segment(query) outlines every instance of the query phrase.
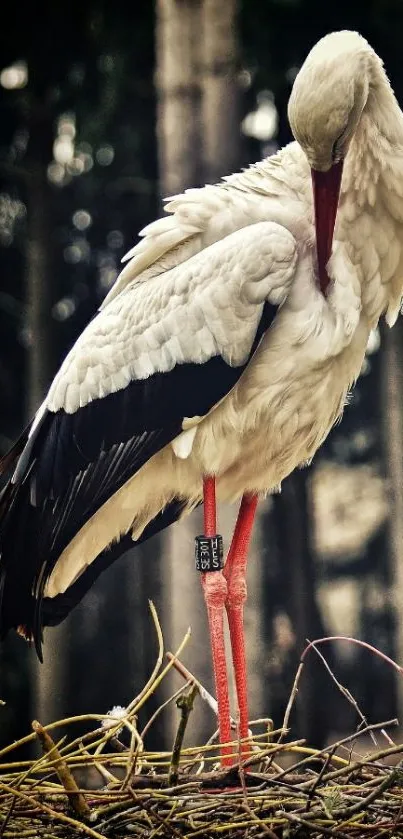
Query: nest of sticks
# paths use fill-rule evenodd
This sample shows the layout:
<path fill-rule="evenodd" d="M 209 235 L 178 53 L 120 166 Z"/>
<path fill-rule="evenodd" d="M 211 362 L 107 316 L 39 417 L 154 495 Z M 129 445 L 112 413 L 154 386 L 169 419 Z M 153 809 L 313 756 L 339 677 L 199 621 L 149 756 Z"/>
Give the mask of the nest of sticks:
<path fill-rule="evenodd" d="M 159 641 L 159 655 L 149 682 L 127 708 L 115 708 L 104 715 L 93 714 L 61 720 L 45 727 L 35 720 L 30 734 L 0 750 L 0 838 L 53 839 L 69 837 L 100 839 L 137 836 L 152 837 L 266 837 L 284 839 L 293 835 L 319 837 L 397 837 L 403 829 L 403 745 L 394 743 L 389 733 L 398 720 L 369 725 L 355 702 L 323 661 L 337 685 L 357 711 L 361 722 L 354 733 L 322 750 L 307 747 L 306 741 L 293 739 L 288 724 L 307 652 L 312 648 L 323 658 L 317 647 L 325 639 L 309 644 L 303 654 L 281 727 L 275 730 L 270 719 L 253 720 L 246 753 L 234 730 L 233 766 L 221 768 L 215 735 L 203 746 L 184 748 L 184 736 L 197 694 L 214 707 L 215 701 L 179 661 L 188 634 L 175 655 L 168 653 L 166 661 L 158 618 L 150 604 Z M 172 700 L 178 705 L 178 726 L 172 752 L 150 752 L 145 748 L 146 735 L 156 718 Z M 141 733 L 136 726 L 138 712 L 158 687 L 171 667 L 176 667 L 185 679 L 183 686 L 152 715 Z M 36 739 L 40 756 L 34 761 L 18 761 L 19 748 Z M 365 756 L 359 753 L 360 740 L 370 736 L 375 747 Z M 74 737 L 74 725 L 86 723 L 87 732 Z M 401 668 L 381 653 L 374 651 L 402 673 Z M 57 730 L 69 732 L 58 740 Z"/>

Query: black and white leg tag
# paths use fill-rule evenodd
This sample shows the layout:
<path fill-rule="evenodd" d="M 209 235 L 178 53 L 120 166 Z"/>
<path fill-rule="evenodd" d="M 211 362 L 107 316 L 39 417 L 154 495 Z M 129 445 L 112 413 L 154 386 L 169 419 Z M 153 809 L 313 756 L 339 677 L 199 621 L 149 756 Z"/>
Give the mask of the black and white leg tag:
<path fill-rule="evenodd" d="M 224 566 L 223 551 L 223 540 L 221 535 L 210 537 L 200 535 L 195 538 L 195 561 L 196 569 L 202 573 L 221 570 Z"/>

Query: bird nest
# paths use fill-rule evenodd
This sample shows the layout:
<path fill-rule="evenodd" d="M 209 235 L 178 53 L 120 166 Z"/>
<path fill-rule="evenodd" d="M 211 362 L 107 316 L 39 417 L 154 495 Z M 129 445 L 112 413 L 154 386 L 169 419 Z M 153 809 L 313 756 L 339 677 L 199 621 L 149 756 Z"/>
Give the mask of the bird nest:
<path fill-rule="evenodd" d="M 291 835 L 349 837 L 394 837 L 403 829 L 403 745 L 394 744 L 388 732 L 397 719 L 369 726 L 348 691 L 337 681 L 338 687 L 353 704 L 362 720 L 356 732 L 322 750 L 311 748 L 302 740 L 292 739 L 288 723 L 308 649 L 317 649 L 318 642 L 312 642 L 302 656 L 281 728 L 275 730 L 270 719 L 254 720 L 246 746 L 234 737 L 232 767 L 220 766 L 215 735 L 204 746 L 184 748 L 184 736 L 197 694 L 214 706 L 215 701 L 181 663 L 179 658 L 188 635 L 175 655 L 169 654 L 165 667 L 162 637 L 157 617 L 152 607 L 160 648 L 155 668 L 145 687 L 127 708 L 114 708 L 105 715 L 91 714 L 62 720 L 45 726 L 34 720 L 30 734 L 0 750 L 0 837 L 43 839 L 129 837 L 263 837 L 282 839 Z M 145 746 L 146 733 L 169 702 L 177 701 L 179 722 L 172 752 L 148 752 Z M 141 734 L 136 725 L 138 713 L 173 666 L 187 679 L 183 687 L 151 716 Z M 19 749 L 35 739 L 40 747 L 40 757 L 30 761 L 9 760 Z M 370 754 L 362 755 L 361 742 L 370 735 L 375 746 Z M 74 725 L 85 723 L 88 731 L 74 738 Z M 57 730 L 69 732 L 58 740 Z M 382 738 L 382 749 L 376 738 Z M 400 672 L 399 666 L 388 660 Z"/>

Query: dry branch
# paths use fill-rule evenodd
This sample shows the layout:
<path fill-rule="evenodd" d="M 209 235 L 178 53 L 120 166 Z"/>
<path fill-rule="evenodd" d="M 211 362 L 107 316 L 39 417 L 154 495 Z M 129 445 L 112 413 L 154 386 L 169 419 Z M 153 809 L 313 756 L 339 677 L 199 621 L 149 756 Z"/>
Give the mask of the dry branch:
<path fill-rule="evenodd" d="M 66 762 L 62 757 L 55 743 L 49 734 L 37 720 L 32 721 L 32 729 L 36 734 L 41 744 L 44 753 L 52 759 L 52 764 L 55 771 L 66 792 L 69 802 L 79 817 L 87 820 L 90 816 L 90 810 L 83 795 L 80 791 L 74 778 Z"/>

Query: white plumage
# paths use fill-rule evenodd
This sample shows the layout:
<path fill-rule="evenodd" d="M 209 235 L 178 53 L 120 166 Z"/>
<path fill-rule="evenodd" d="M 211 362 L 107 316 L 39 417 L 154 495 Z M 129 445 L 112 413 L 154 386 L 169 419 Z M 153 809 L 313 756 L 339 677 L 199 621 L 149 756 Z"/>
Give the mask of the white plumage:
<path fill-rule="evenodd" d="M 215 474 L 219 499 L 234 500 L 246 492 L 270 493 L 295 468 L 311 459 L 342 411 L 348 390 L 360 372 L 370 332 L 384 312 L 391 325 L 399 312 L 403 283 L 403 118 L 378 57 L 361 36 L 347 32 L 328 35 L 312 51 L 297 78 L 290 102 L 290 122 L 297 140 L 273 156 L 213 186 L 191 190 L 167 200 L 167 216 L 145 227 L 141 241 L 128 253 L 126 265 L 95 318 L 79 338 L 53 382 L 41 412 L 75 414 L 94 401 L 124 389 L 134 380 L 143 380 L 191 362 L 202 365 L 218 354 L 230 366 L 247 365 L 239 379 L 204 415 L 185 417 L 181 432 L 155 453 L 81 525 L 48 570 L 43 594 L 50 599 L 67 590 L 106 547 L 128 532 L 137 540 L 147 525 L 174 499 L 183 499 L 185 514 L 202 499 L 203 475 Z M 310 168 L 324 173 L 340 158 L 345 158 L 332 255 L 327 269 L 332 283 L 326 297 L 318 287 L 315 233 Z M 269 329 L 264 332 L 255 354 L 249 358 L 265 302 L 281 307 Z"/>
<path fill-rule="evenodd" d="M 218 352 L 229 364 L 240 365 L 246 360 L 251 348 L 265 299 L 276 305 L 284 301 L 292 281 L 297 260 L 296 243 L 288 231 L 276 224 L 262 221 L 232 233 L 186 261 L 179 266 L 140 283 L 130 283 L 86 328 L 65 360 L 51 387 L 46 400 L 47 407 L 54 412 L 63 409 L 71 413 L 94 399 L 123 388 L 133 379 L 145 379 L 156 372 L 168 372 L 178 363 L 188 362 L 203 363 Z"/>

